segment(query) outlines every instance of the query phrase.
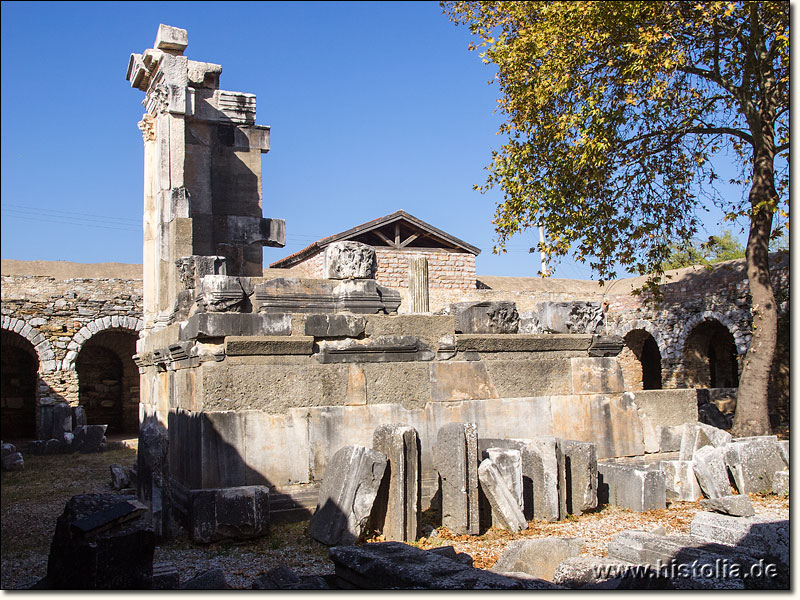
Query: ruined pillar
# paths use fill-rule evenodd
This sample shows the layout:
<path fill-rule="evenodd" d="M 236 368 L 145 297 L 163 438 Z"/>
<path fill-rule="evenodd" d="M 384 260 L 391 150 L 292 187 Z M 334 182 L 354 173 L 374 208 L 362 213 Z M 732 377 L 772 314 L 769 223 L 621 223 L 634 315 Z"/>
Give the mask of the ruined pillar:
<path fill-rule="evenodd" d="M 409 269 L 409 298 L 410 312 L 415 313 L 429 312 L 429 295 L 428 262 L 426 257 L 414 257 L 408 259 Z"/>

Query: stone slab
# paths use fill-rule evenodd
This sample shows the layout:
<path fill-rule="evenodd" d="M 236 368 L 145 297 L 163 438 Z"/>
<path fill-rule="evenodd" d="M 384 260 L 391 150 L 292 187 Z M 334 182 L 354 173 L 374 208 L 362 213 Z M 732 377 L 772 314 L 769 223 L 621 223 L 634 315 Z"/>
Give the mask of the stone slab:
<path fill-rule="evenodd" d="M 641 512 L 666 508 L 666 480 L 665 475 L 662 471 L 639 468 L 634 465 L 618 464 L 607 462 L 598 462 L 599 481 L 599 501 L 622 507 L 637 512 Z"/>
<path fill-rule="evenodd" d="M 499 526 L 514 533 L 520 532 L 527 528 L 527 523 L 520 507 L 518 498 L 512 494 L 505 479 L 490 457 L 482 461 L 478 468 L 478 477 L 481 488 L 486 496 L 491 507 L 493 520 Z"/>
<path fill-rule="evenodd" d="M 665 473 L 666 499 L 671 502 L 678 501 L 694 502 L 702 497 L 702 491 L 695 475 L 691 461 L 671 460 L 673 461 L 661 461 L 661 470 Z"/>
<path fill-rule="evenodd" d="M 565 560 L 579 555 L 584 544 L 584 539 L 576 537 L 546 537 L 540 538 L 516 540 L 509 543 L 503 551 L 491 570 L 497 572 L 523 572 L 535 577 L 553 582 L 556 569 Z"/>
<path fill-rule="evenodd" d="M 441 504 L 442 524 L 456 534 L 479 534 L 477 429 L 474 423 L 448 423 L 439 428 L 433 450 L 435 464 L 441 483 Z"/>
<path fill-rule="evenodd" d="M 731 495 L 720 497 L 700 500 L 701 506 L 709 511 L 740 517 L 752 517 L 755 513 L 751 502 L 748 496 L 744 495 Z"/>
<path fill-rule="evenodd" d="M 234 336 L 289 336 L 292 332 L 292 322 L 291 315 L 284 313 L 271 313 L 267 314 L 251 313 L 200 313 L 190 316 L 180 327 L 179 340 L 186 340 L 201 339 Z"/>
<path fill-rule="evenodd" d="M 319 338 L 342 337 L 358 337 L 364 334 L 366 326 L 366 320 L 364 316 L 346 315 L 324 314 L 309 314 L 305 320 L 305 335 Z"/>
<path fill-rule="evenodd" d="M 572 377 L 572 394 L 620 393 L 624 392 L 624 381 L 619 363 L 615 358 L 579 357 L 572 357 L 571 361 Z"/>
<path fill-rule="evenodd" d="M 270 506 L 269 501 L 269 488 L 265 486 L 239 486 L 217 489 L 192 490 L 190 493 L 189 528 L 193 542 L 208 543 L 223 540 L 245 540 L 268 535 Z"/>
<path fill-rule="evenodd" d="M 532 439 L 522 449 L 523 475 L 531 479 L 532 493 L 533 518 L 551 521 L 557 521 L 566 517 L 566 478 L 564 456 L 556 438 L 547 436 Z"/>
<path fill-rule="evenodd" d="M 442 362 L 436 361 L 430 363 L 431 396 L 434 402 L 447 402 L 478 399 L 495 398 L 499 396 L 483 362 L 479 361 L 452 361 Z"/>
<path fill-rule="evenodd" d="M 376 530 L 381 531 L 386 541 L 413 541 L 417 539 L 420 508 L 421 476 L 419 435 L 414 428 L 400 424 L 379 426 L 375 431 L 373 437 L 373 448 L 387 456 L 387 472 L 376 499 L 373 514 Z"/>
<path fill-rule="evenodd" d="M 433 360 L 435 353 L 415 336 L 380 336 L 363 340 L 350 339 L 333 341 L 324 341 L 319 343 L 319 351 L 316 355 L 317 360 L 324 364 L 347 363 L 369 363 L 423 361 Z"/>
<path fill-rule="evenodd" d="M 789 484 L 789 471 L 787 470 L 776 472 L 772 480 L 772 491 L 774 494 L 784 496 L 789 494 L 790 485 Z"/>
<path fill-rule="evenodd" d="M 455 316 L 455 327 L 456 333 L 475 334 L 516 334 L 519 326 L 519 316 L 515 302 L 506 301 L 486 301 L 484 302 L 477 302 L 455 303 L 450 305 L 450 313 Z"/>
<path fill-rule="evenodd" d="M 480 352 L 543 352 L 564 351 L 587 352 L 592 342 L 592 335 L 540 334 L 456 334 L 457 349 L 461 351 L 472 350 Z"/>
<path fill-rule="evenodd" d="M 314 346 L 314 338 L 310 336 L 293 336 L 289 337 L 277 336 L 227 336 L 225 340 L 225 353 L 229 356 L 274 355 L 312 355 Z"/>
<path fill-rule="evenodd" d="M 694 537 L 722 544 L 736 547 L 765 556 L 770 556 L 777 559 L 784 565 L 789 565 L 789 521 L 762 516 L 744 517 L 738 517 L 709 512 L 698 512 L 691 523 L 690 528 L 690 534 Z"/>
<path fill-rule="evenodd" d="M 765 436 L 763 437 L 741 438 L 728 444 L 725 448 L 724 457 L 725 463 L 731 472 L 737 488 L 741 494 L 755 493 L 772 490 L 772 481 L 775 473 L 784 470 L 785 464 L 780 454 L 775 436 Z"/>
<path fill-rule="evenodd" d="M 596 508 L 598 504 L 597 492 L 598 488 L 597 455 L 596 443 L 559 439 L 558 443 L 564 457 L 566 486 L 565 491 L 566 510 L 568 514 L 578 515 Z"/>

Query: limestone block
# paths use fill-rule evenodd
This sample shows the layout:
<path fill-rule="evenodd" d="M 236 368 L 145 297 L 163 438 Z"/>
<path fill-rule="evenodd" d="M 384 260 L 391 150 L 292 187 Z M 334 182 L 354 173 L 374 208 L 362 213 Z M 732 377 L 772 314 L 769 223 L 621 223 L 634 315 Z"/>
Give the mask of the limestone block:
<path fill-rule="evenodd" d="M 318 505 L 309 525 L 309 534 L 318 541 L 327 545 L 353 545 L 367 526 L 372 508 L 387 465 L 387 457 L 383 453 L 360 446 L 346 446 L 335 453 L 328 462 L 320 488 Z"/>
<path fill-rule="evenodd" d="M 373 448 L 387 456 L 388 461 L 387 468 L 388 474 L 379 492 L 373 512 L 377 517 L 375 525 L 387 541 L 414 541 L 417 537 L 420 506 L 421 479 L 420 448 L 418 432 L 412 427 L 396 424 L 381 426 L 375 430 L 373 438 Z"/>
<path fill-rule="evenodd" d="M 785 565 L 789 565 L 789 521 L 762 516 L 744 517 L 738 517 L 709 512 L 697 512 L 690 526 L 690 534 L 694 537 L 726 545 L 738 547 L 745 551 L 776 558 Z"/>
<path fill-rule="evenodd" d="M 789 473 L 788 469 L 783 471 L 777 471 L 774 475 L 772 481 L 772 492 L 777 495 L 788 495 L 789 491 Z"/>
<path fill-rule="evenodd" d="M 265 536 L 269 530 L 269 488 L 265 486 L 239 486 L 215 489 L 192 490 L 190 494 L 189 526 L 191 538 L 196 542 L 206 543 L 228 539 L 233 540 L 242 540 Z"/>
<path fill-rule="evenodd" d="M 533 439 L 522 448 L 523 475 L 530 478 L 532 487 L 533 518 L 555 521 L 566 517 L 566 480 L 564 456 L 556 438 L 552 437 L 542 437 Z"/>
<path fill-rule="evenodd" d="M 553 580 L 555 584 L 575 589 L 671 589 L 671 585 L 667 588 L 660 585 L 653 585 L 653 578 L 640 576 L 631 570 L 639 567 L 625 561 L 603 558 L 599 558 L 594 556 L 586 557 L 575 556 L 567 558 L 559 564 L 554 573 Z"/>
<path fill-rule="evenodd" d="M 188 34 L 187 30 L 160 24 L 154 44 L 154 48 L 161 50 L 174 51 L 181 53 L 188 45 Z"/>
<path fill-rule="evenodd" d="M 311 314 L 306 317 L 305 324 L 305 335 L 321 338 L 330 337 L 348 337 L 355 338 L 360 336 L 364 333 L 366 326 L 366 320 L 363 316 L 347 315 L 317 314 Z"/>
<path fill-rule="evenodd" d="M 491 334 L 460 334 L 456 336 L 458 350 L 474 350 L 480 352 L 541 352 L 570 351 L 580 353 L 587 352 L 592 342 L 592 336 L 588 335 L 534 334 L 506 334 L 501 336 L 490 333 Z"/>
<path fill-rule="evenodd" d="M 323 276 L 327 279 L 374 279 L 377 268 L 377 262 L 375 250 L 372 246 L 352 241 L 339 241 L 326 246 L 324 254 L 324 265 Z"/>
<path fill-rule="evenodd" d="M 696 501 L 702 497 L 702 492 L 694 472 L 691 461 L 661 461 L 661 468 L 665 475 L 666 497 L 667 501 L 687 501 L 692 502 Z"/>
<path fill-rule="evenodd" d="M 481 454 L 484 458 L 489 458 L 498 469 L 505 482 L 507 488 L 515 499 L 520 510 L 524 510 L 523 480 L 522 477 L 522 455 L 521 450 L 493 447 L 484 450 Z"/>
<path fill-rule="evenodd" d="M 777 445 L 777 438 L 773 436 L 762 436 L 764 437 L 739 438 L 726 446 L 724 456 L 725 462 L 732 474 L 737 488 L 741 494 L 755 493 L 772 490 L 772 479 L 776 471 L 784 471 L 785 465 Z"/>
<path fill-rule="evenodd" d="M 285 247 L 285 219 L 266 218 L 234 215 L 228 215 L 226 218 L 227 238 L 228 243 L 245 246 Z"/>
<path fill-rule="evenodd" d="M 366 405 L 367 399 L 366 377 L 362 368 L 356 364 L 350 364 L 348 371 L 348 378 L 346 396 L 346 405 L 351 406 Z"/>
<path fill-rule="evenodd" d="M 139 432 L 138 442 L 136 487 L 139 500 L 146 504 L 149 509 L 146 519 L 151 524 L 156 535 L 163 536 L 169 535 L 170 529 L 172 504 L 171 499 L 171 491 L 168 484 L 169 476 L 169 439 L 166 430 L 154 419 L 143 424 Z"/>
<path fill-rule="evenodd" d="M 660 452 L 679 452 L 684 429 L 684 425 L 666 425 L 668 426 L 656 425 L 655 430 Z"/>
<path fill-rule="evenodd" d="M 615 357 L 619 355 L 625 343 L 621 337 L 612 335 L 600 335 L 596 334 L 592 336 L 592 341 L 588 351 L 589 357 Z"/>
<path fill-rule="evenodd" d="M 707 510 L 719 513 L 733 516 L 748 517 L 754 516 L 754 510 L 750 498 L 746 495 L 741 494 L 739 495 L 732 495 L 700 500 L 701 506 Z"/>
<path fill-rule="evenodd" d="M 72 411 L 70 406 L 65 403 L 60 403 L 52 406 L 52 425 L 51 438 L 62 441 L 64 438 L 64 434 L 67 433 L 72 432 L 73 428 L 72 423 Z"/>
<path fill-rule="evenodd" d="M 586 358 L 572 357 L 571 361 L 572 379 L 572 394 L 619 393 L 624 392 L 624 382 L 620 366 L 616 358 Z"/>
<path fill-rule="evenodd" d="M 255 293 L 256 304 L 259 312 L 314 313 L 348 312 L 357 314 L 396 313 L 401 301 L 400 292 L 378 285 L 374 279 L 324 280 L 289 278 L 276 278 L 257 285 Z"/>
<path fill-rule="evenodd" d="M 519 326 L 519 316 L 515 302 L 501 301 L 486 301 L 484 302 L 471 302 L 450 304 L 450 312 L 456 317 L 455 329 L 456 333 L 469 334 L 516 334 Z"/>
<path fill-rule="evenodd" d="M 600 303 L 594 302 L 544 302 L 537 305 L 539 331 L 547 333 L 588 333 L 593 334 L 597 332 L 604 321 L 604 315 Z"/>
<path fill-rule="evenodd" d="M 478 493 L 478 478 L 477 429 L 474 423 L 448 423 L 439 428 L 433 450 L 435 468 L 437 469 L 441 483 L 442 525 L 458 534 L 469 534 L 474 535 L 479 533 Z"/>
<path fill-rule="evenodd" d="M 508 544 L 491 570 L 497 572 L 522 572 L 547 581 L 553 581 L 556 570 L 563 561 L 579 555 L 584 544 L 584 539 L 575 537 L 547 537 L 541 538 L 515 540 Z"/>
<path fill-rule="evenodd" d="M 777 441 L 777 446 L 780 454 L 787 468 L 789 467 L 790 448 L 788 440 Z"/>
<path fill-rule="evenodd" d="M 730 485 L 724 457 L 724 450 L 709 445 L 702 447 L 693 454 L 692 466 L 698 482 L 706 498 L 717 498 L 730 495 Z"/>
<path fill-rule="evenodd" d="M 249 296 L 253 294 L 253 288 L 248 277 L 233 277 L 225 275 L 206 275 L 200 280 L 197 291 L 196 302 L 207 312 L 249 312 L 250 308 Z"/>
<path fill-rule="evenodd" d="M 292 324 L 291 315 L 284 313 L 270 313 L 266 314 L 248 313 L 198 313 L 193 315 L 180 325 L 180 340 L 187 340 L 213 338 L 231 336 L 289 336 L 292 332 Z"/>
<path fill-rule="evenodd" d="M 457 361 L 441 362 L 436 361 L 430 363 L 431 394 L 434 402 L 444 402 L 490 398 L 498 398 L 499 396 L 483 362 L 479 361 Z"/>
<path fill-rule="evenodd" d="M 732 437 L 728 432 L 706 424 L 697 422 L 699 423 L 685 423 L 681 441 L 680 454 L 680 460 L 691 460 L 697 450 L 705 446 L 721 447 L 726 445 L 731 441 Z"/>
<path fill-rule="evenodd" d="M 688 422 L 693 423 L 697 422 L 697 392 L 692 389 L 676 389 L 662 390 L 639 390 L 628 392 L 633 395 L 633 400 L 641 412 L 647 414 L 655 428 L 669 426 L 675 426 L 679 427 Z"/>
<path fill-rule="evenodd" d="M 666 479 L 663 471 L 642 469 L 636 466 L 618 463 L 600 462 L 598 466 L 599 480 L 599 500 L 638 512 L 666 508 Z"/>
<path fill-rule="evenodd" d="M 558 443 L 564 457 L 566 480 L 566 510 L 568 514 L 579 515 L 586 511 L 596 508 L 598 503 L 597 493 L 598 489 L 597 454 L 596 443 L 559 439 Z"/>
<path fill-rule="evenodd" d="M 323 364 L 344 363 L 402 362 L 413 361 L 431 361 L 435 356 L 432 350 L 415 336 L 379 336 L 360 340 L 350 338 L 345 340 L 323 341 L 319 343 L 319 352 L 315 355 L 318 361 Z"/>
<path fill-rule="evenodd" d="M 490 457 L 481 462 L 478 468 L 478 477 L 481 487 L 491 506 L 493 522 L 498 526 L 515 533 L 527 529 L 527 523 L 520 507 L 518 498 L 511 492 L 504 477 Z"/>
<path fill-rule="evenodd" d="M 230 356 L 276 355 L 304 355 L 309 356 L 313 353 L 314 338 L 310 336 L 227 336 L 225 340 L 225 355 Z"/>

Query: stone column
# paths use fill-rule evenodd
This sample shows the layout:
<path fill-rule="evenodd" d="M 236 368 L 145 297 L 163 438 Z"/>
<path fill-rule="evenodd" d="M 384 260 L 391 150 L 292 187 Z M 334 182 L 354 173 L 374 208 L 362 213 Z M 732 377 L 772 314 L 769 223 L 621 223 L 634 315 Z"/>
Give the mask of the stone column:
<path fill-rule="evenodd" d="M 429 312 L 429 296 L 428 263 L 427 258 L 423 257 L 416 257 L 408 259 L 409 269 L 409 301 L 411 313 L 420 313 Z"/>
<path fill-rule="evenodd" d="M 421 475 L 420 462 L 420 444 L 417 431 L 412 427 L 398 424 L 381 426 L 376 429 L 373 436 L 373 448 L 387 455 L 389 476 L 382 484 L 376 504 L 376 525 L 382 531 L 385 541 L 413 541 L 417 539 L 418 520 L 420 504 Z"/>

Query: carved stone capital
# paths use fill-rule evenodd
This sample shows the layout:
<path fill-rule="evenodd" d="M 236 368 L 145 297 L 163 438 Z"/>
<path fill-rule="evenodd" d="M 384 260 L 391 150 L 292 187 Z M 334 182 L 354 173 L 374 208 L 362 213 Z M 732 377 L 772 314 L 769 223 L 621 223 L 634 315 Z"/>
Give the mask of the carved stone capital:
<path fill-rule="evenodd" d="M 154 141 L 156 137 L 155 128 L 155 120 L 153 116 L 147 113 L 143 115 L 142 120 L 137 124 L 142 133 L 144 143 L 145 142 Z"/>

